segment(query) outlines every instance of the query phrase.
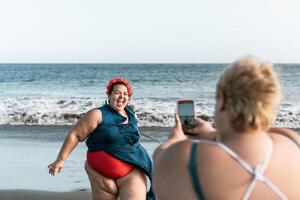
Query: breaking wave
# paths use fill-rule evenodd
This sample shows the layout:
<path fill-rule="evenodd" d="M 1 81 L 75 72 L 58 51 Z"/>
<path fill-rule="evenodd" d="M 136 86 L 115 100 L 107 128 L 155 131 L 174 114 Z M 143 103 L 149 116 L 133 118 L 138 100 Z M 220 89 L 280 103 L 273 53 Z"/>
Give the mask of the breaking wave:
<path fill-rule="evenodd" d="M 29 97 L 0 97 L 0 108 L 1 112 L 0 119 L 0 124 L 21 125 L 72 125 L 76 123 L 80 117 L 86 113 L 89 110 L 103 105 L 105 99 L 70 97 L 62 99 L 63 98 Z M 144 127 L 170 127 L 174 125 L 174 115 L 176 107 L 176 101 L 172 100 L 168 101 L 160 99 L 137 99 L 130 102 L 134 105 L 139 121 L 139 126 Z M 300 128 L 300 106 L 296 107 L 288 103 L 283 103 L 279 109 L 278 116 L 273 125 L 278 126 L 292 128 Z M 213 123 L 214 104 L 212 102 L 208 103 L 196 103 L 196 114 L 205 120 Z"/>

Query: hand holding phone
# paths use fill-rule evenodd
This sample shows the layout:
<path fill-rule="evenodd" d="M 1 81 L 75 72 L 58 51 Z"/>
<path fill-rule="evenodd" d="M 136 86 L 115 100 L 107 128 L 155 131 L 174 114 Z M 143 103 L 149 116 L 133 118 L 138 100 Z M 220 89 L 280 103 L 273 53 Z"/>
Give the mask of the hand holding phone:
<path fill-rule="evenodd" d="M 195 126 L 195 116 L 194 105 L 194 101 L 190 99 L 183 99 L 185 100 L 181 100 L 177 101 L 177 107 L 178 113 L 182 126 L 183 131 L 187 136 L 188 134 L 188 129 L 194 128 Z"/>

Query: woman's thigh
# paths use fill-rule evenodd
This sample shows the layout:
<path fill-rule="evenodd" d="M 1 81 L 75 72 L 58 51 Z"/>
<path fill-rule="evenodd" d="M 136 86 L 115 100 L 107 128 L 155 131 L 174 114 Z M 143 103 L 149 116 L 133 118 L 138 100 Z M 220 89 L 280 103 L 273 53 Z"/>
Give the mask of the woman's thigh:
<path fill-rule="evenodd" d="M 85 169 L 90 181 L 92 192 L 92 194 L 93 200 L 116 200 L 118 196 L 118 192 L 119 193 L 117 184 L 115 180 L 107 178 L 103 176 L 96 171 L 92 169 L 90 165 L 86 162 L 85 163 Z"/>
<path fill-rule="evenodd" d="M 117 180 L 117 184 L 119 187 L 119 196 L 121 200 L 144 200 L 146 199 L 147 187 L 147 182 L 146 175 L 138 168 L 136 168 L 133 170 L 127 175 Z"/>

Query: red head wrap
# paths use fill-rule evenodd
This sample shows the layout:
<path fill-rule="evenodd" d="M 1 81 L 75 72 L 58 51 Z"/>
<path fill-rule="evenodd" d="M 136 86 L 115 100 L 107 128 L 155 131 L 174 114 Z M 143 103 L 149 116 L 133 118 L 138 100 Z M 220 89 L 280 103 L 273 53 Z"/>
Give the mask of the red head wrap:
<path fill-rule="evenodd" d="M 109 95 L 112 89 L 111 85 L 112 86 L 115 83 L 120 82 L 124 84 L 127 88 L 128 94 L 130 97 L 132 94 L 133 90 L 130 85 L 128 81 L 125 79 L 120 77 L 116 77 L 116 78 L 111 79 L 108 84 L 107 87 L 106 94 Z"/>

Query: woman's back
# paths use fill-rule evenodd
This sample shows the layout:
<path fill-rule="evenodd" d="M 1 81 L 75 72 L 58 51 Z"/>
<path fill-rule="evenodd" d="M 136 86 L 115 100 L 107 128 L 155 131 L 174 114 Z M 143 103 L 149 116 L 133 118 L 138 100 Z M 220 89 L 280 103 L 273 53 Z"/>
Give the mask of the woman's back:
<path fill-rule="evenodd" d="M 189 165 L 191 157 L 192 141 L 185 141 L 172 145 L 160 158 L 160 165 L 155 167 L 160 169 L 155 176 L 158 178 L 156 187 L 160 187 L 165 188 L 159 190 L 158 196 L 162 199 L 198 199 L 193 179 L 199 180 L 200 184 L 200 189 L 203 193 L 205 199 L 242 199 L 249 187 L 254 176 L 248 171 L 235 159 L 222 148 L 218 145 L 210 144 L 206 142 L 196 144 L 195 159 L 195 169 L 196 173 L 191 172 Z M 289 138 L 280 134 L 269 134 L 269 137 L 265 134 L 257 137 L 253 135 L 250 143 L 249 138 L 232 140 L 226 144 L 244 160 L 253 167 L 263 163 L 268 153 L 268 141 L 271 141 L 273 148 L 269 162 L 263 175 L 275 185 L 279 192 L 274 192 L 271 187 L 260 181 L 257 181 L 253 188 L 249 193 L 249 199 L 279 199 L 280 190 L 288 199 L 298 199 L 300 196 L 300 191 L 298 187 L 300 184 L 300 155 L 299 147 Z"/>

